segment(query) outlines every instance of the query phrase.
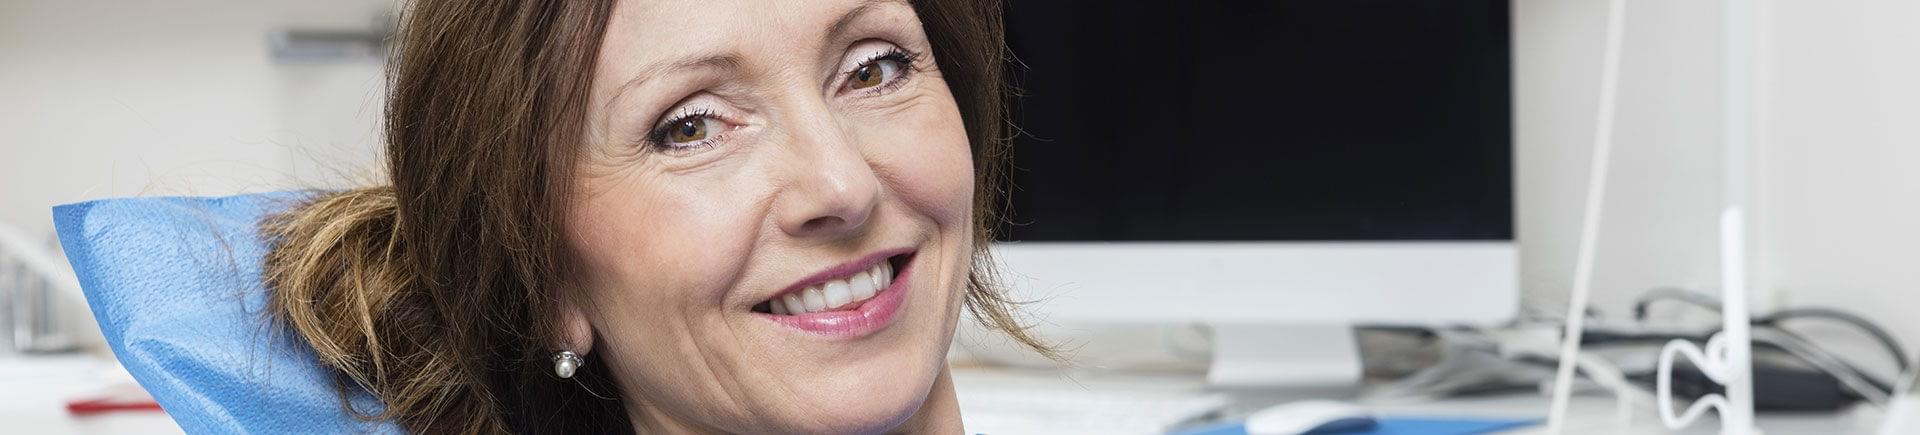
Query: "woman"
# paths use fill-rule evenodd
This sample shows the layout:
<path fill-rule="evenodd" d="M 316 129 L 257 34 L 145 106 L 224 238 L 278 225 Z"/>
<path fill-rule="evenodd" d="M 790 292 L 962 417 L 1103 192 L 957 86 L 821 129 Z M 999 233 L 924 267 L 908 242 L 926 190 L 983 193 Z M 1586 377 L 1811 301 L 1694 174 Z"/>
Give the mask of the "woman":
<path fill-rule="evenodd" d="M 1004 160 L 1001 20 L 997 2 L 852 0 L 708 1 L 412 1 L 391 66 L 386 126 L 389 185 L 325 194 L 267 224 L 277 245 L 266 259 L 277 318 L 309 343 L 348 389 L 365 389 L 385 407 L 353 411 L 418 432 L 509 432 L 954 433 L 963 430 L 945 357 L 961 308 L 1042 353 L 1051 353 L 1020 329 L 994 282 L 987 250 Z"/>

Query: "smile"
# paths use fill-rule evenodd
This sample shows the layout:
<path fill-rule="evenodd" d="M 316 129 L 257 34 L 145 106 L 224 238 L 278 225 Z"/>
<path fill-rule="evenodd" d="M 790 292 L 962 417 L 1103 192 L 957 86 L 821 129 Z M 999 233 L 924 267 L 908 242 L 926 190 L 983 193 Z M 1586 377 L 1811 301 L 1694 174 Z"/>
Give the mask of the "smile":
<path fill-rule="evenodd" d="M 864 259 L 827 269 L 795 284 L 753 307 L 754 312 L 770 320 L 809 332 L 833 336 L 860 336 L 870 334 L 888 325 L 901 305 L 913 254 L 912 250 L 898 250 L 871 255 Z"/>

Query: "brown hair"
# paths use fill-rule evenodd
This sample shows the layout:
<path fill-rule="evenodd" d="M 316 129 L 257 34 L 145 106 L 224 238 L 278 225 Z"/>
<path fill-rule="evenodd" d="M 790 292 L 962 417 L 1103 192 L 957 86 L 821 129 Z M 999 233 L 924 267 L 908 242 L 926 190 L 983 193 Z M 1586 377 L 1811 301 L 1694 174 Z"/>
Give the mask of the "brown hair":
<path fill-rule="evenodd" d="M 270 313 L 313 347 L 320 361 L 340 374 L 343 406 L 362 419 L 393 421 L 413 432 L 605 432 L 631 429 L 620 399 L 600 398 L 616 391 L 606 366 L 593 354 L 572 384 L 549 375 L 559 285 L 572 267 L 561 234 L 575 149 L 585 137 L 585 107 L 612 1 L 527 0 L 493 2 L 414 0 L 402 19 L 388 71 L 386 174 L 392 185 L 316 194 L 310 201 L 262 223 L 274 244 L 264 263 L 271 294 Z M 975 258 L 966 291 L 966 307 L 974 318 L 1049 357 L 1054 351 L 1026 333 L 996 281 L 988 249 L 1003 200 L 1007 160 L 1003 25 L 999 1 L 926 0 L 913 2 L 964 121 L 975 159 Z M 381 400 L 379 410 L 353 409 L 346 397 L 359 388 Z"/>

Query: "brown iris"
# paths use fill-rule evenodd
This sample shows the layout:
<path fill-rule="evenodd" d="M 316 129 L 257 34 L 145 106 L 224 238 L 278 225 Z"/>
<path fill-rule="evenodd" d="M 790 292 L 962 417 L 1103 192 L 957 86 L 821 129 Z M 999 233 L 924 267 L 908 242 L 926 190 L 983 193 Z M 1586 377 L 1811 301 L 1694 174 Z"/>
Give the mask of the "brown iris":
<path fill-rule="evenodd" d="M 851 75 L 852 80 L 849 84 L 850 89 L 860 89 L 869 88 L 881 84 L 885 78 L 880 66 L 877 62 L 859 67 Z"/>
<path fill-rule="evenodd" d="M 671 127 L 667 136 L 668 141 L 672 143 L 683 143 L 697 141 L 706 138 L 708 134 L 707 130 L 706 119 L 702 117 L 691 117 L 678 122 L 676 125 Z"/>

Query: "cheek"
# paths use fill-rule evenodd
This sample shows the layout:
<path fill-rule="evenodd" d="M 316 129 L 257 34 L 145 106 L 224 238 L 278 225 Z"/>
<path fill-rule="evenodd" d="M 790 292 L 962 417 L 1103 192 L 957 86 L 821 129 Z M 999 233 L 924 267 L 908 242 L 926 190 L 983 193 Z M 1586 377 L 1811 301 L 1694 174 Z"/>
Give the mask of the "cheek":
<path fill-rule="evenodd" d="M 974 173 L 971 151 L 964 125 L 951 97 L 943 92 L 928 97 L 916 110 L 905 111 L 887 123 L 870 127 L 862 134 L 864 142 L 878 150 L 873 151 L 875 171 L 904 205 L 931 218 L 945 230 L 970 230 L 972 205 L 974 194 Z"/>
<path fill-rule="evenodd" d="M 662 176 L 615 176 L 590 179 L 569 220 L 568 238 L 580 264 L 577 269 L 589 303 L 589 321 L 603 347 L 598 348 L 626 391 L 646 391 L 642 396 L 686 404 L 704 404 L 713 409 L 728 409 L 711 391 L 713 383 L 702 359 L 718 349 L 730 348 L 721 309 L 728 289 L 734 285 L 754 241 L 752 214 L 741 209 L 755 203 L 749 198 L 728 196 L 727 189 L 692 187 L 716 185 L 714 180 L 685 180 Z"/>
<path fill-rule="evenodd" d="M 733 221 L 746 214 L 714 208 L 743 202 L 715 198 L 715 190 L 706 190 L 696 197 L 675 187 L 686 183 L 648 177 L 602 177 L 581 190 L 591 193 L 576 205 L 569 223 L 569 240 L 582 265 L 579 271 L 596 304 L 620 310 L 643 310 L 668 315 L 688 312 L 683 308 L 718 304 L 752 236 L 739 229 L 752 225 Z"/>

